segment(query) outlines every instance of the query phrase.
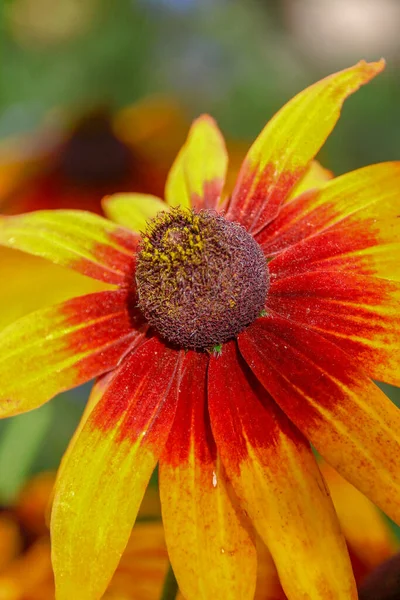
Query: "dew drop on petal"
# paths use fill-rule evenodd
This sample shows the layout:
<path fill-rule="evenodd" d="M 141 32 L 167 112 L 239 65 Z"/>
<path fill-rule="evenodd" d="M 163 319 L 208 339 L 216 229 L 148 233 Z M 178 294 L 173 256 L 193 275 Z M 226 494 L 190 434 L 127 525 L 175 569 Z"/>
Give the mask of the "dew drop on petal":
<path fill-rule="evenodd" d="M 217 480 L 217 475 L 214 470 L 213 472 L 212 483 L 212 484 L 215 489 L 217 486 L 218 481 Z"/>

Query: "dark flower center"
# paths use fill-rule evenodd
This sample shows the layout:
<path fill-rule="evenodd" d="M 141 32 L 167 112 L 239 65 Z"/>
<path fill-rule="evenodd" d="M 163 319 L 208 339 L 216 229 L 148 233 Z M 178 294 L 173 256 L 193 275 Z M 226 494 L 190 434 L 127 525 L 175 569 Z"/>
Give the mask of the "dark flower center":
<path fill-rule="evenodd" d="M 207 210 L 196 212 L 190 210 L 174 209 L 169 212 L 161 212 L 150 222 L 142 239 L 137 261 L 136 276 L 138 291 L 139 307 L 151 326 L 166 340 L 185 349 L 211 349 L 236 336 L 259 316 L 264 307 L 269 283 L 268 268 L 262 250 L 250 234 L 239 224 L 231 222 L 214 212 Z"/>

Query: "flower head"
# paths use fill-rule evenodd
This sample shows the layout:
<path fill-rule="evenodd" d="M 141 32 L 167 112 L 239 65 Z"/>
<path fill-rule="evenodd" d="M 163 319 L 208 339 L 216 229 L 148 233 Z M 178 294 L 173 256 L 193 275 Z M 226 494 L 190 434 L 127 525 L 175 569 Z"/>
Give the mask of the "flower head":
<path fill-rule="evenodd" d="M 0 243 L 39 255 L 108 284 L 110 288 L 25 317 L 3 333 L 1 343 L 2 415 L 7 416 L 35 408 L 59 392 L 99 375 L 86 411 L 59 470 L 52 516 L 53 561 L 58 600 L 70 599 L 78 589 L 82 600 L 100 599 L 125 548 L 152 470 L 159 461 L 162 510 L 168 553 L 185 599 L 216 598 L 253 599 L 256 579 L 255 529 L 272 554 L 285 595 L 290 599 L 356 598 L 356 590 L 347 550 L 332 503 L 309 442 L 349 481 L 362 491 L 395 520 L 400 521 L 400 475 L 396 460 L 399 450 L 400 413 L 369 377 L 399 384 L 399 212 L 400 163 L 381 163 L 331 180 L 311 162 L 338 119 L 343 100 L 383 69 L 383 63 L 362 63 L 319 82 L 297 95 L 272 119 L 247 153 L 231 197 L 222 194 L 228 160 L 222 136 L 211 117 L 197 119 L 168 176 L 164 203 L 154 196 L 111 196 L 104 201 L 104 209 L 119 225 L 89 213 L 74 211 L 40 212 L 0 219 Z M 317 172 L 321 176 L 308 191 L 304 181 Z"/>

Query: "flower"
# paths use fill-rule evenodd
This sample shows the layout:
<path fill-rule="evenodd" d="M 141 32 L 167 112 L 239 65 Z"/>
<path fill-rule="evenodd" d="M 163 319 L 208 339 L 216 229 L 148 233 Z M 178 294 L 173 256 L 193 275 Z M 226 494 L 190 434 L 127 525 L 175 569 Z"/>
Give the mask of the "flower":
<path fill-rule="evenodd" d="M 45 211 L 0 218 L 0 243 L 38 255 L 107 283 L 109 288 L 27 316 L 7 328 L 1 336 L 1 415 L 8 416 L 35 408 L 63 390 L 100 375 L 81 422 L 59 469 L 52 513 L 52 553 L 58 600 L 66 600 L 79 593 L 81 600 L 100 599 L 119 563 L 152 471 L 159 461 L 160 493 L 168 553 L 185 600 L 205 598 L 253 599 L 256 579 L 255 529 L 272 554 L 285 595 L 290 599 L 356 598 L 357 593 L 346 546 L 331 500 L 309 443 L 340 473 L 396 521 L 400 521 L 398 452 L 399 448 L 400 412 L 369 378 L 399 384 L 399 285 L 398 198 L 400 163 L 377 164 L 333 179 L 299 195 L 297 186 L 338 119 L 343 100 L 382 70 L 384 63 L 361 63 L 320 81 L 295 97 L 269 122 L 247 154 L 231 197 L 221 196 L 227 160 L 223 139 L 213 120 L 205 115 L 195 122 L 166 182 L 166 204 L 154 197 L 116 195 L 105 200 L 105 210 L 119 226 L 96 215 L 77 211 Z"/>

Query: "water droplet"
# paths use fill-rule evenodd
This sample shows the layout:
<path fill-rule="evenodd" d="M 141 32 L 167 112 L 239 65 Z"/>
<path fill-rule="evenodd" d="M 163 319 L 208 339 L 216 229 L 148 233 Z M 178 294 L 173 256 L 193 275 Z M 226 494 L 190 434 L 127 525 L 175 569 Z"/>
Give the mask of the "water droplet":
<path fill-rule="evenodd" d="M 217 475 L 213 470 L 212 484 L 215 489 L 217 486 L 218 481 L 217 480 Z"/>
<path fill-rule="evenodd" d="M 225 549 L 223 548 L 220 549 L 222 555 L 223 554 L 225 553 Z"/>

